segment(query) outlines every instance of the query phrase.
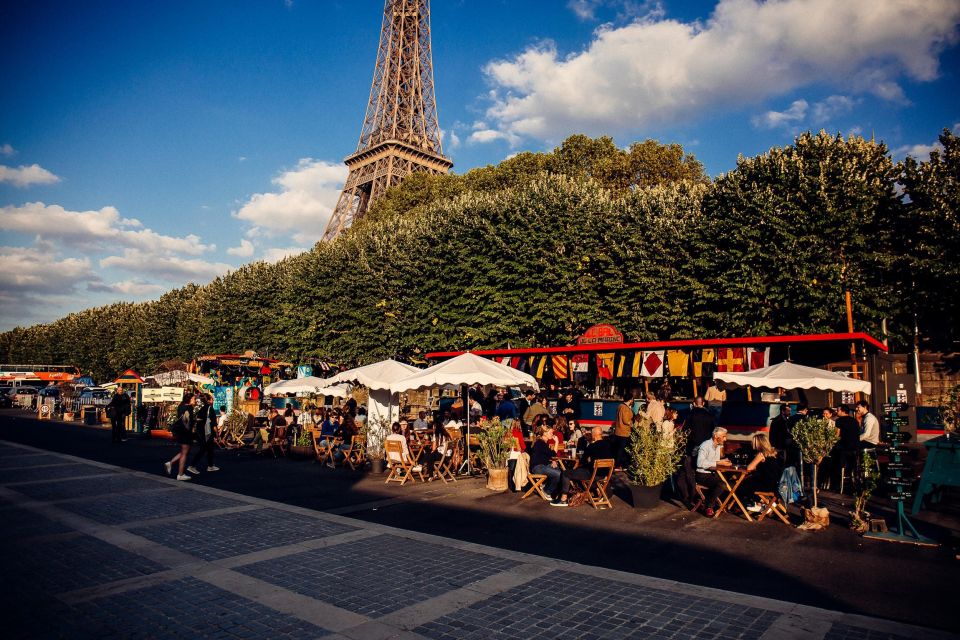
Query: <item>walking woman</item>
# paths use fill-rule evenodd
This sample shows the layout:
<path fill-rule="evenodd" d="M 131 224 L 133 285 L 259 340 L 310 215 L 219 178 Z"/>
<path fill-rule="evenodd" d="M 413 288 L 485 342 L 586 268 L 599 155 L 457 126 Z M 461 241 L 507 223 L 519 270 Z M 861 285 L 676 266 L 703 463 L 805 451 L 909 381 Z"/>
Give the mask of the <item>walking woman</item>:
<path fill-rule="evenodd" d="M 179 452 L 169 461 L 163 464 L 168 475 L 172 473 L 173 465 L 179 462 L 178 472 L 176 479 L 180 481 L 188 481 L 192 478 L 184 472 L 191 445 L 194 438 L 193 428 L 194 414 L 194 397 L 192 393 L 187 393 L 177 408 L 175 421 L 171 424 L 171 431 L 173 436 L 180 448 Z"/>
<path fill-rule="evenodd" d="M 211 394 L 197 394 L 201 405 L 196 414 L 195 425 L 195 438 L 199 445 L 193 458 L 191 465 L 187 468 L 188 472 L 195 475 L 200 474 L 197 465 L 206 453 L 207 465 L 206 470 L 210 472 L 219 471 L 219 467 L 215 466 L 213 461 L 214 453 L 214 426 L 217 422 L 216 411 L 213 405 L 213 398 Z"/>

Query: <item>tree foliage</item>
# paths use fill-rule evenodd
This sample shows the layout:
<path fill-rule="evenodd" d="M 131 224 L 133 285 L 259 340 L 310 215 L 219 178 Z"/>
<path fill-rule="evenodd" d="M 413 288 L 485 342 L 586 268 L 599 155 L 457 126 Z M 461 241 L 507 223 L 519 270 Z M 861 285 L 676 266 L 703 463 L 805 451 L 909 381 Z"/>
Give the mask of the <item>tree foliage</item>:
<path fill-rule="evenodd" d="M 592 323 L 611 322 L 633 340 L 845 331 L 844 290 L 852 293 L 857 329 L 877 333 L 882 318 L 888 318 L 901 347 L 908 338 L 916 308 L 927 345 L 950 345 L 956 338 L 957 298 L 950 289 L 958 275 L 958 141 L 946 131 L 941 139 L 944 149 L 925 162 L 894 164 L 882 142 L 821 134 L 802 134 L 792 145 L 739 161 L 734 170 L 710 183 L 698 161 L 678 146 L 645 141 L 621 150 L 608 138 L 571 137 L 550 153 L 521 153 L 497 165 L 448 176 L 415 175 L 393 188 L 371 213 L 340 238 L 274 264 L 254 262 L 202 286 L 187 285 L 144 304 L 117 303 L 71 314 L 54 322 L 0 333 L 0 361 L 72 363 L 104 380 L 131 366 L 148 373 L 163 361 L 251 349 L 298 362 L 319 359 L 355 366 L 391 356 L 415 358 L 426 351 L 569 344 Z"/>

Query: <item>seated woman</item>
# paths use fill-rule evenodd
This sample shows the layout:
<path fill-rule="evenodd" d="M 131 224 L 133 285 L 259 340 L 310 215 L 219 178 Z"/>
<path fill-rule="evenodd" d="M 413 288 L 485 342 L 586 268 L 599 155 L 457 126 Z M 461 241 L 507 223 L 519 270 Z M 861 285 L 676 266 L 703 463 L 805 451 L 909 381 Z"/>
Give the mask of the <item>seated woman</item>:
<path fill-rule="evenodd" d="M 562 472 L 556 459 L 556 453 L 552 447 L 552 437 L 550 429 L 543 429 L 534 443 L 530 455 L 530 473 L 547 475 L 546 493 L 554 498 L 552 504 L 559 506 L 567 506 L 566 501 L 562 501 L 555 496 L 561 483 Z"/>
<path fill-rule="evenodd" d="M 425 449 L 422 455 L 423 465 L 425 469 L 428 481 L 432 481 L 437 475 L 435 471 L 435 465 L 451 454 L 448 450 L 449 439 L 446 430 L 442 426 L 437 425 L 433 432 L 429 448 Z"/>
<path fill-rule="evenodd" d="M 392 433 L 385 438 L 385 446 L 387 442 L 399 442 L 402 446 L 402 455 L 394 452 L 388 452 L 387 457 L 388 466 L 397 463 L 409 463 L 411 458 L 407 440 L 403 434 L 403 428 L 400 423 L 394 422 L 391 427 Z"/>
<path fill-rule="evenodd" d="M 747 467 L 749 474 L 743 481 L 737 491 L 738 497 L 744 502 L 755 502 L 755 491 L 777 493 L 783 469 L 777 450 L 772 446 L 766 433 L 758 433 L 753 436 L 752 445 L 756 455 Z M 762 507 L 758 504 L 748 505 L 748 510 L 755 513 L 759 512 Z"/>

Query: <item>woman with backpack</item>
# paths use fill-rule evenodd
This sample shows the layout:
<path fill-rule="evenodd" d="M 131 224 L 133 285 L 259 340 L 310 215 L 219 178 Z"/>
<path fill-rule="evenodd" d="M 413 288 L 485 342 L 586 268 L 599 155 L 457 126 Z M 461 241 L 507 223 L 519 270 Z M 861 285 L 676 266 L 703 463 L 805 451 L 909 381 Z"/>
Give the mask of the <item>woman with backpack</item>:
<path fill-rule="evenodd" d="M 188 481 L 192 478 L 184 472 L 191 445 L 194 440 L 193 424 L 194 420 L 194 395 L 187 392 L 176 411 L 176 417 L 170 428 L 173 436 L 180 448 L 179 452 L 169 461 L 163 464 L 168 475 L 172 474 L 173 464 L 179 462 L 178 473 L 176 477 L 177 481 Z"/>

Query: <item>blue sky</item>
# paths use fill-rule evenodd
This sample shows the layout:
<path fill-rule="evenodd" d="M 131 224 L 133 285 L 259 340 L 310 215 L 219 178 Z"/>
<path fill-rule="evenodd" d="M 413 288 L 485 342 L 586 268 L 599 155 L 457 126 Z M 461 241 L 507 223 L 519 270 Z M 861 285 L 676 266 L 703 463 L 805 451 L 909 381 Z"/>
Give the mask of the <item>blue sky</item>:
<path fill-rule="evenodd" d="M 145 300 L 190 281 L 201 283 L 253 259 L 274 259 L 309 248 L 319 238 L 346 174 L 341 161 L 355 149 L 373 72 L 383 0 L 223 0 L 150 2 L 95 0 L 86 2 L 33 0 L 0 5 L 0 270 L 0 330 L 54 319 L 72 311 L 117 300 Z M 749 156 L 789 142 L 806 129 L 877 136 L 899 158 L 909 153 L 925 158 L 941 129 L 959 127 L 960 5 L 956 0 L 722 0 L 718 2 L 615 0 L 433 0 L 433 50 L 438 104 L 445 151 L 459 172 L 498 161 L 521 150 L 548 150 L 572 133 L 609 134 L 621 145 L 648 138 L 680 143 L 715 175 L 734 168 L 738 154 Z"/>

